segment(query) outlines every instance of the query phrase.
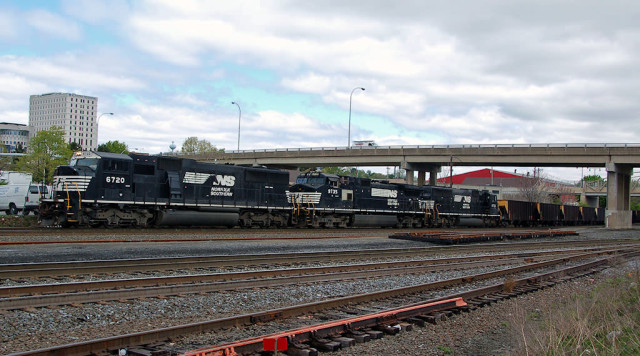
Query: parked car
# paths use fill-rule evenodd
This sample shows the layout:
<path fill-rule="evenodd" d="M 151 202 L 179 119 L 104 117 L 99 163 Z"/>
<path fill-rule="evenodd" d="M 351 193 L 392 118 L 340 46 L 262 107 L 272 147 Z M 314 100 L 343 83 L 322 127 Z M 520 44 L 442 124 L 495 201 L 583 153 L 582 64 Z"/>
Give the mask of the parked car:
<path fill-rule="evenodd" d="M 44 185 L 31 184 L 29 187 L 28 192 L 25 199 L 24 209 L 23 214 L 27 215 L 32 212 L 34 212 L 34 214 L 38 214 L 39 210 L 39 206 L 42 199 L 47 199 L 51 197 L 51 192 L 52 190 L 50 186 Z"/>

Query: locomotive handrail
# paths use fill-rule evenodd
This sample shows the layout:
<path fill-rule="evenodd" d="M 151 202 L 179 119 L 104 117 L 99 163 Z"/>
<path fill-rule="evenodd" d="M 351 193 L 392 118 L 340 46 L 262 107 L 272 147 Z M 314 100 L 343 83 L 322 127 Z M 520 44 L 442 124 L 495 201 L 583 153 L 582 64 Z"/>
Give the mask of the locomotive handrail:
<path fill-rule="evenodd" d="M 74 183 L 75 187 L 78 194 L 78 210 L 82 209 L 81 208 L 81 204 L 82 198 L 80 191 L 80 190 L 77 183 L 75 181 Z"/>
<path fill-rule="evenodd" d="M 68 187 L 66 182 L 64 182 L 64 186 L 67 198 L 66 200 L 67 202 L 67 211 L 71 208 L 70 201 L 70 197 Z"/>

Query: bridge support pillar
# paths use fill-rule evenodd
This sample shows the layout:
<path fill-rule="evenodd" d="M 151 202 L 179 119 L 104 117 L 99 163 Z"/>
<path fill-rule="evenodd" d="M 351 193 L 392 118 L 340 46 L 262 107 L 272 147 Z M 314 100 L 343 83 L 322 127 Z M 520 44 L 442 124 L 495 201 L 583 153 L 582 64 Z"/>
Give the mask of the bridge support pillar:
<path fill-rule="evenodd" d="M 586 194 L 582 193 L 580 196 L 580 202 L 587 205 L 587 206 L 597 208 L 599 204 L 599 197 L 597 196 L 587 196 Z"/>
<path fill-rule="evenodd" d="M 441 167 L 434 167 L 430 169 L 429 185 L 434 186 L 436 185 L 437 181 L 437 175 L 439 171 L 440 173 Z"/>
<path fill-rule="evenodd" d="M 406 174 L 406 178 L 407 184 L 413 185 L 414 183 L 414 171 L 410 169 L 405 169 Z"/>
<path fill-rule="evenodd" d="M 425 185 L 426 181 L 426 172 L 429 172 L 430 175 L 429 180 L 429 185 L 436 185 L 437 179 L 437 173 L 441 171 L 441 166 L 433 165 L 434 164 L 414 163 L 408 162 L 404 161 L 406 162 L 401 162 L 400 168 L 406 170 L 407 184 L 414 184 L 414 179 L 413 174 L 416 170 L 418 173 L 418 185 Z"/>
<path fill-rule="evenodd" d="M 630 229 L 632 226 L 632 213 L 630 209 L 630 183 L 632 172 L 632 166 L 617 164 L 611 162 L 606 165 L 607 173 L 607 207 L 605 215 L 605 219 L 606 227 L 610 229 Z"/>

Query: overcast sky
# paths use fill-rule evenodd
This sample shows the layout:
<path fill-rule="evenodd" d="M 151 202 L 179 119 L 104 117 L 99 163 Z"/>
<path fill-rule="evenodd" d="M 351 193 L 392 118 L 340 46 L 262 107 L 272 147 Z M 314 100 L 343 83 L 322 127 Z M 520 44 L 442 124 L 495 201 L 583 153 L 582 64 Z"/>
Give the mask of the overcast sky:
<path fill-rule="evenodd" d="M 29 95 L 56 92 L 70 92 L 99 97 L 99 113 L 115 112 L 101 118 L 99 143 L 117 139 L 146 152 L 168 151 L 172 140 L 179 147 L 189 135 L 208 140 L 219 148 L 236 149 L 238 136 L 238 102 L 242 110 L 241 149 L 335 146 L 347 145 L 350 94 L 355 87 L 365 87 L 352 93 L 351 140 L 374 140 L 380 145 L 538 143 L 639 143 L 640 89 L 640 1 L 589 0 L 571 1 L 374 1 L 185 1 L 127 1 L 111 0 L 27 1 L 0 1 L 0 121 L 28 124 Z M 580 172 L 573 168 L 555 172 L 559 176 Z"/>

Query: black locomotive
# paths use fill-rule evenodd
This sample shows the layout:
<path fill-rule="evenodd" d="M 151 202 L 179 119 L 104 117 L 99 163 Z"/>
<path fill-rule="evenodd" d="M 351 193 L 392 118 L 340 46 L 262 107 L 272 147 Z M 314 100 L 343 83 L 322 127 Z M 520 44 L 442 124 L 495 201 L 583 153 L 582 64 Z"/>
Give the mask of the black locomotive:
<path fill-rule="evenodd" d="M 153 156 L 134 154 L 127 155 L 98 152 L 78 152 L 72 158 L 69 166 L 59 166 L 54 173 L 53 198 L 44 202 L 41 207 L 42 222 L 47 225 L 112 226 L 191 225 L 208 226 L 287 226 L 290 219 L 290 208 L 286 199 L 289 177 L 287 172 L 259 167 L 245 167 L 198 162 L 193 160 L 164 156 Z"/>
<path fill-rule="evenodd" d="M 416 186 L 362 178 L 332 175 L 319 172 L 309 172 L 299 176 L 287 194 L 288 200 L 292 207 L 292 224 L 314 227 L 336 227 L 359 226 L 377 227 L 392 226 L 403 227 L 446 226 L 459 225 L 461 217 L 479 219 L 487 226 L 498 226 L 500 219 L 500 215 L 497 204 L 496 196 L 488 192 L 469 189 L 455 189 L 431 186 Z"/>

